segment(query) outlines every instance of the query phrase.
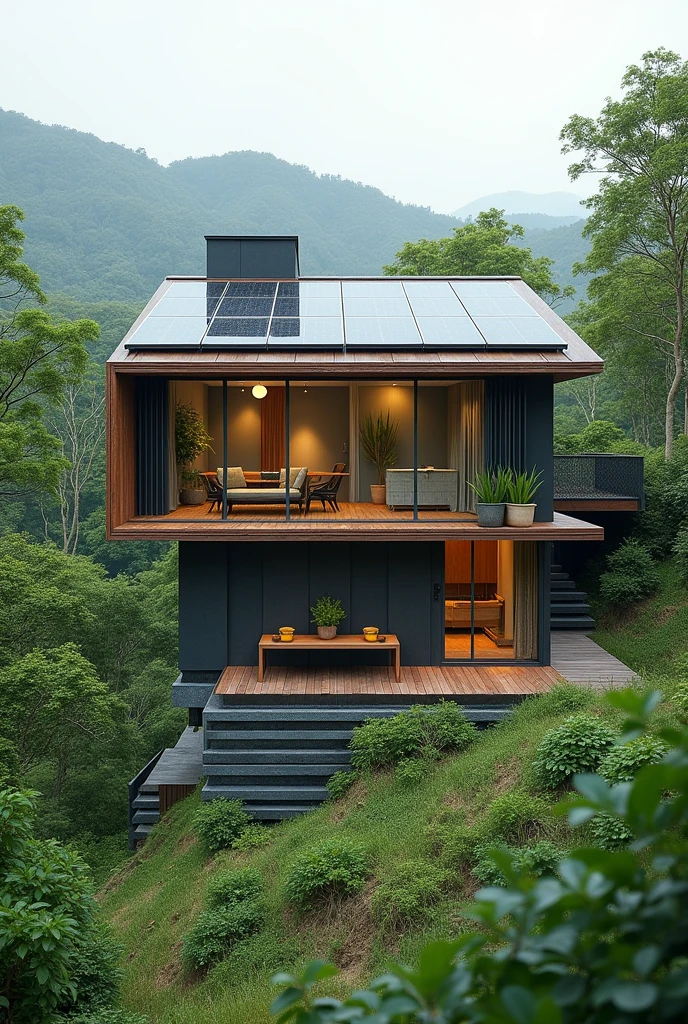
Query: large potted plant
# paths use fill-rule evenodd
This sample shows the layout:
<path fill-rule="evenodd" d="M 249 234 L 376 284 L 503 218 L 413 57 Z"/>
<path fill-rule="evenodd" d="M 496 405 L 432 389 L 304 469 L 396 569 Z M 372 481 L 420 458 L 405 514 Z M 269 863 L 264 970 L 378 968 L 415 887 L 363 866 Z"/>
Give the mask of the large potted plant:
<path fill-rule="evenodd" d="M 398 427 L 398 421 L 391 421 L 389 411 L 385 419 L 380 412 L 374 420 L 372 413 L 368 413 L 360 427 L 360 437 L 365 457 L 377 468 L 378 484 L 370 484 L 371 499 L 374 504 L 386 504 L 386 487 L 385 478 L 386 470 L 395 464 L 397 459 L 396 447 Z"/>
<path fill-rule="evenodd" d="M 534 466 L 530 473 L 512 473 L 508 488 L 508 497 L 505 520 L 507 526 L 516 527 L 523 527 L 532 525 L 537 505 L 533 500 L 540 486 L 542 474 L 537 472 Z"/>
<path fill-rule="evenodd" d="M 324 640 L 333 639 L 336 635 L 338 623 L 347 617 L 340 600 L 332 598 L 329 594 L 319 598 L 311 609 L 313 617 L 312 621 L 317 625 L 318 636 Z"/>
<path fill-rule="evenodd" d="M 473 481 L 468 483 L 476 497 L 476 511 L 479 526 L 489 528 L 502 527 L 504 522 L 506 502 L 511 476 L 510 472 L 499 466 L 475 474 Z"/>
<path fill-rule="evenodd" d="M 200 473 L 191 467 L 196 458 L 211 448 L 211 437 L 206 430 L 200 415 L 193 405 L 178 403 L 176 408 L 175 423 L 175 450 L 180 488 L 180 503 L 188 505 L 204 504 L 206 497 L 206 493 Z"/>

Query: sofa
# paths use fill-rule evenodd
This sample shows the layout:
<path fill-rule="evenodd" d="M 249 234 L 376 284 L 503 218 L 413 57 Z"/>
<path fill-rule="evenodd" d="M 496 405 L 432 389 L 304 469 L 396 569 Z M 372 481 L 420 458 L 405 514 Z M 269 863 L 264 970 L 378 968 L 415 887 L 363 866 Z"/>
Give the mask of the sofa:
<path fill-rule="evenodd" d="M 485 600 L 476 599 L 474 603 L 474 620 L 475 628 L 498 630 L 503 629 L 504 598 L 496 593 L 494 598 Z M 471 599 L 446 599 L 445 604 L 445 628 L 471 629 Z"/>
<path fill-rule="evenodd" d="M 418 507 L 447 507 L 454 513 L 457 509 L 457 494 L 458 474 L 456 470 L 448 469 L 424 469 L 418 468 Z M 387 469 L 386 474 L 386 503 L 391 510 L 399 506 L 414 506 L 414 469 Z"/>
<path fill-rule="evenodd" d="M 263 505 L 286 504 L 287 495 L 286 482 L 286 470 L 282 469 L 276 486 L 255 488 L 247 486 L 242 467 L 228 467 L 226 493 L 228 514 L 234 505 Z M 306 501 L 307 479 L 307 467 L 290 467 L 289 506 L 298 506 L 301 515 Z M 222 488 L 224 476 L 223 468 L 219 466 L 216 472 L 219 486 Z"/>

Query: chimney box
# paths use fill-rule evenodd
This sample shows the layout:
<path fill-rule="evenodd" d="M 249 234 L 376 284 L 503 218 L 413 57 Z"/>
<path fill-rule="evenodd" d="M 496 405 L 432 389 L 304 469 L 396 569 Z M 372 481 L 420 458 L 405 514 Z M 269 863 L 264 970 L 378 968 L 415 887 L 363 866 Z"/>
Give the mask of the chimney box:
<path fill-rule="evenodd" d="M 206 277 L 211 278 L 282 278 L 293 279 L 299 277 L 298 236 L 221 236 L 212 235 L 205 236 L 207 248 L 207 266 Z"/>

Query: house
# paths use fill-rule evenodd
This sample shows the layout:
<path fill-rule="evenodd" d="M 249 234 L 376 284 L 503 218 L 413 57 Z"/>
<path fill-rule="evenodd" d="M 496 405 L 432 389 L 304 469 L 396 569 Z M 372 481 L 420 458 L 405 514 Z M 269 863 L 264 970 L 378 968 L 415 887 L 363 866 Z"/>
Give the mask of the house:
<path fill-rule="evenodd" d="M 480 713 L 551 685 L 550 584 L 552 543 L 599 541 L 604 530 L 554 508 L 553 384 L 602 371 L 603 361 L 519 278 L 307 278 L 299 275 L 297 237 L 208 237 L 206 277 L 167 277 L 107 363 L 107 538 L 179 541 L 180 676 L 173 686 L 173 702 L 188 709 L 190 727 L 203 725 L 202 774 L 208 777 L 203 796 L 236 796 L 263 819 L 297 813 L 324 798 L 326 777 L 347 762 L 346 741 L 353 724 L 372 714 L 388 714 L 410 703 L 454 696 Z M 484 528 L 477 525 L 470 481 L 477 470 L 494 464 L 543 474 L 532 526 Z M 339 632 L 359 636 L 366 625 L 398 638 L 401 663 L 399 682 L 384 642 L 351 651 L 323 640 L 312 650 L 269 640 L 284 625 L 314 635 L 310 607 L 324 593 L 340 599 L 347 614 Z M 375 504 L 370 489 L 381 482 L 361 443 L 361 426 L 379 416 L 396 428 L 395 462 L 384 472 L 385 500 Z M 190 406 L 207 432 L 209 445 L 186 468 L 185 504 L 180 502 L 174 418 Z M 258 679 L 258 642 L 267 636 L 267 671 Z"/>

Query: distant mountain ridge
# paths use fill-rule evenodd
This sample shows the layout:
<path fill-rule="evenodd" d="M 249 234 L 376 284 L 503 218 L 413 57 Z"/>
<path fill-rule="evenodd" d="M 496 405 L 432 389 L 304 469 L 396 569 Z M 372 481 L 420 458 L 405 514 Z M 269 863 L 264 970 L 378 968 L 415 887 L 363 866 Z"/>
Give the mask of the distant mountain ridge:
<path fill-rule="evenodd" d="M 504 210 L 506 214 L 541 214 L 556 218 L 570 218 L 569 222 L 586 216 L 586 210 L 581 204 L 582 197 L 570 192 L 533 193 L 513 190 L 480 197 L 454 211 L 453 216 L 462 219 L 476 216 L 479 212 L 494 207 Z"/>
<path fill-rule="evenodd" d="M 25 211 L 26 259 L 39 271 L 45 291 L 67 295 L 81 303 L 111 301 L 144 304 L 166 274 L 205 273 L 205 233 L 300 235 L 301 271 L 305 274 L 379 274 L 406 241 L 444 237 L 463 222 L 456 217 L 437 214 L 427 208 L 399 203 L 375 188 L 329 175 L 318 175 L 303 166 L 290 164 L 268 153 L 246 151 L 179 161 L 165 168 L 144 154 L 72 129 L 41 124 L 17 113 L 0 110 L 0 204 L 15 203 Z M 560 225 L 556 217 L 538 213 L 514 217 L 527 229 L 521 244 L 532 246 L 534 254 L 556 257 L 555 277 L 562 283 L 571 283 L 571 264 L 585 255 L 586 245 L 580 234 L 581 225 Z M 483 209 L 495 204 L 499 195 L 475 202 Z"/>

